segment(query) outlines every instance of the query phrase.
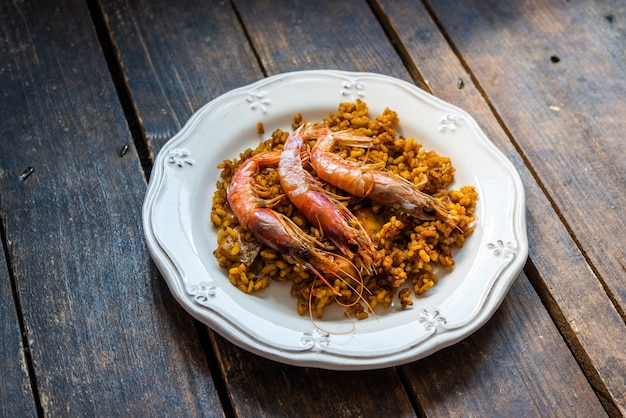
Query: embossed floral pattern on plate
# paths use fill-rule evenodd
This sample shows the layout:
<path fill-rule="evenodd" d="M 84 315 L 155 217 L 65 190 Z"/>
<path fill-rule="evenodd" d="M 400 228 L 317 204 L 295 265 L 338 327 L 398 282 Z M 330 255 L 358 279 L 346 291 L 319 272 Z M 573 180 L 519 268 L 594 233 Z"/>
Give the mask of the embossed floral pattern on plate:
<path fill-rule="evenodd" d="M 378 74 L 320 70 L 280 74 L 231 91 L 202 107 L 164 147 L 156 158 L 143 208 L 143 219 L 148 249 L 174 296 L 190 314 L 233 342 L 257 354 L 293 365 L 349 370 L 387 367 L 420 359 L 471 334 L 491 317 L 524 265 L 528 251 L 525 226 L 524 193 L 519 176 L 509 161 L 489 140 L 469 114 L 424 92 L 411 83 Z M 288 284 L 275 283 L 255 296 L 244 294 L 231 285 L 225 272 L 220 269 L 212 253 L 216 246 L 216 234 L 209 221 L 211 199 L 219 174 L 216 166 L 226 159 L 231 159 L 247 148 L 254 147 L 265 137 L 257 133 L 257 123 L 262 123 L 266 132 L 290 129 L 294 113 L 299 112 L 308 120 L 321 120 L 341 102 L 365 100 L 372 114 L 379 114 L 387 106 L 397 111 L 400 118 L 399 134 L 416 138 L 424 147 L 450 157 L 456 169 L 457 185 L 475 185 L 479 193 L 475 231 L 455 257 L 457 263 L 454 270 L 440 275 L 439 284 L 425 295 L 415 299 L 413 308 L 405 311 L 395 307 L 377 312 L 376 318 L 352 322 L 340 310 L 330 311 L 314 325 L 307 316 L 298 317 Z"/>

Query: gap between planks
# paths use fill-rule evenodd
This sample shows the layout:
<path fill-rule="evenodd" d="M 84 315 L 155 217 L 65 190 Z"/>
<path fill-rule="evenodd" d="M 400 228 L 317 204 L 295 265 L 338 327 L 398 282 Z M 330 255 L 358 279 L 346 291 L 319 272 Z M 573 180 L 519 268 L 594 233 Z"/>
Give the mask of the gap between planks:
<path fill-rule="evenodd" d="M 585 261 L 604 290 L 614 308 L 626 325 L 626 313 L 620 305 L 596 267 L 591 260 L 580 241 L 556 204 L 537 172 L 510 130 L 495 107 L 482 85 L 476 77 L 449 35 L 433 9 L 429 5 L 427 0 L 421 0 L 427 12 L 466 72 L 468 74 L 476 88 L 519 156 L 542 192 L 548 201 L 552 209 L 572 239 L 576 247 L 583 257 Z M 367 0 L 378 3 L 377 0 Z"/>
<path fill-rule="evenodd" d="M 96 35 L 100 46 L 119 101 L 129 129 L 134 146 L 140 161 L 146 184 L 149 180 L 154 160 L 154 156 L 150 146 L 147 141 L 136 109 L 133 103 L 132 95 L 125 80 L 121 63 L 119 57 L 118 50 L 111 36 L 109 26 L 102 10 L 97 0 L 87 0 L 87 5 Z M 120 151 L 121 158 L 126 152 Z"/>
<path fill-rule="evenodd" d="M 131 134 L 143 171 L 146 183 L 148 183 L 154 161 L 154 156 L 143 129 L 136 108 L 133 103 L 129 87 L 125 80 L 118 51 L 112 38 L 104 13 L 100 7 L 97 0 L 87 0 L 87 4 L 100 46 L 101 46 L 106 63 Z M 204 353 L 225 417 L 234 417 L 235 415 L 224 377 L 219 366 L 217 357 L 210 342 L 209 330 L 202 324 L 194 319 L 197 335 L 203 349 Z M 124 153 L 120 153 L 121 158 Z"/>
<path fill-rule="evenodd" d="M 18 327 L 21 339 L 23 356 L 27 374 L 30 382 L 30 387 L 37 416 L 42 417 L 44 413 L 39 393 L 33 359 L 31 353 L 23 316 L 23 309 L 19 295 L 18 286 L 15 278 L 13 264 L 10 255 L 8 243 L 5 231 L 5 224 L 0 212 L 0 244 L 2 247 L 6 263 L 13 301 L 16 312 L 16 316 L 18 321 Z M 0 211 L 2 207 L 0 203 Z"/>
<path fill-rule="evenodd" d="M 244 23 L 242 17 L 238 8 L 234 1 L 230 0 L 230 3 L 242 31 L 252 51 L 259 68 L 264 78 L 268 76 L 268 72 L 263 63 L 262 59 L 253 41 L 252 37 L 249 32 Z"/>
<path fill-rule="evenodd" d="M 487 105 L 499 125 L 527 168 L 533 178 L 548 201 L 552 209 L 571 237 L 575 245 L 596 278 L 600 283 L 612 304 L 622 319 L 626 324 L 626 314 L 621 307 L 585 251 L 545 186 L 530 161 L 496 109 L 488 95 L 447 32 L 436 14 L 426 0 L 420 0 L 429 16 L 442 35 L 461 65 L 472 81 L 478 92 Z M 530 257 L 524 267 L 524 271 L 543 304 L 573 356 L 577 361 L 602 404 L 611 411 L 615 410 L 616 406 L 600 376 L 593 366 L 592 361 L 577 338 L 556 302 L 551 295 Z M 414 81 L 419 87 L 433 93 L 421 72 L 402 43 L 399 36 L 391 24 L 378 0 L 366 0 L 371 9 L 378 20 Z M 419 411 L 418 405 L 414 405 L 415 410 Z"/>

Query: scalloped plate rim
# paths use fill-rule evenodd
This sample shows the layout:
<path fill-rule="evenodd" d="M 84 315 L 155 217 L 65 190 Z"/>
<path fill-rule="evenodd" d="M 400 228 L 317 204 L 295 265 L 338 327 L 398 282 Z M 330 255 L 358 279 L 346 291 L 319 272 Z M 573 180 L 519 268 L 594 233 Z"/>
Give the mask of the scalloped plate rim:
<path fill-rule="evenodd" d="M 195 318 L 204 323 L 233 343 L 262 356 L 288 364 L 339 370 L 361 370 L 393 366 L 420 359 L 467 337 L 487 322 L 499 306 L 524 265 L 528 252 L 525 222 L 525 201 L 523 187 L 518 174 L 511 163 L 488 138 L 468 113 L 432 95 L 405 81 L 380 74 L 363 72 L 351 72 L 335 70 L 312 70 L 278 74 L 232 90 L 210 101 L 193 114 L 182 129 L 165 144 L 155 160 L 142 211 L 145 236 L 149 252 L 163 276 L 176 300 Z M 362 79 L 376 80 L 396 85 L 419 97 L 425 102 L 460 115 L 470 128 L 478 141 L 497 162 L 505 168 L 514 186 L 515 199 L 510 208 L 512 212 L 511 227 L 517 241 L 513 260 L 502 268 L 492 278 L 493 284 L 481 295 L 484 299 L 473 317 L 463 326 L 451 329 L 442 328 L 435 324 L 431 334 L 400 349 L 355 357 L 340 352 L 327 352 L 323 347 L 315 346 L 298 350 L 286 350 L 280 343 L 274 344 L 256 336 L 216 310 L 209 309 L 192 300 L 184 282 L 185 266 L 178 266 L 168 249 L 168 243 L 159 238 L 154 223 L 156 200 L 164 187 L 167 155 L 174 147 L 187 141 L 205 115 L 219 104 L 232 99 L 240 94 L 286 80 L 302 79 L 320 77 L 355 80 Z M 341 100 L 336 99 L 334 106 Z"/>

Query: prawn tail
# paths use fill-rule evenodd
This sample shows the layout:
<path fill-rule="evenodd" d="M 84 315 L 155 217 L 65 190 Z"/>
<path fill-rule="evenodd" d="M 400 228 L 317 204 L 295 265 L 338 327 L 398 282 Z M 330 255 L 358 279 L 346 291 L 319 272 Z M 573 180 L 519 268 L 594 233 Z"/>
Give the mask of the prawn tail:
<path fill-rule="evenodd" d="M 341 287 L 333 284 L 336 280 L 344 283 L 347 289 L 357 296 L 356 301 L 363 299 L 363 294 L 365 291 L 370 292 L 366 288 L 361 273 L 352 261 L 345 257 L 336 255 L 321 249 L 318 249 L 308 254 L 308 260 L 296 260 L 304 265 L 333 292 L 333 294 L 339 298 L 345 296 L 340 292 Z M 342 304 L 338 299 L 338 303 Z"/>
<path fill-rule="evenodd" d="M 336 296 L 335 302 L 344 308 L 349 308 L 363 302 L 371 313 L 375 315 L 374 311 L 366 296 L 371 295 L 371 291 L 366 287 L 365 282 L 362 275 L 350 259 L 340 256 L 332 255 L 329 257 L 325 257 L 323 263 L 314 262 L 316 268 L 311 269 L 315 274 L 325 285 L 329 287 Z M 321 272 L 333 278 L 334 284 L 338 280 L 346 286 L 336 283 L 334 287 Z M 349 291 L 348 295 L 343 294 L 340 289 Z M 331 265 L 326 264 L 330 259 Z"/>
<path fill-rule="evenodd" d="M 448 209 L 443 201 L 430 195 L 424 194 L 425 198 L 427 198 L 427 204 L 429 208 L 433 209 L 436 213 L 438 218 L 448 225 L 460 232 L 463 233 L 463 229 L 459 225 L 459 220 L 465 218 L 464 221 L 465 224 L 470 224 L 476 220 L 476 215 L 453 215 Z"/>
<path fill-rule="evenodd" d="M 443 205 L 444 210 L 440 211 L 436 208 L 438 214 L 444 222 L 458 231 L 464 233 L 465 231 L 458 225 L 460 220 L 462 224 L 469 225 L 477 220 L 477 216 L 475 214 L 453 215 L 446 209 L 443 202 L 439 201 Z"/>

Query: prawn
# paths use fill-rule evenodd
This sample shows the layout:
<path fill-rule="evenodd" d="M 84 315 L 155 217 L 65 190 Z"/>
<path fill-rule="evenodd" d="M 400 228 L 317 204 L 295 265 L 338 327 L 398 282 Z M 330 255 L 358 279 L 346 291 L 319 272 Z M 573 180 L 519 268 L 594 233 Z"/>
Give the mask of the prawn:
<path fill-rule="evenodd" d="M 351 259 L 355 259 L 358 265 L 370 274 L 374 274 L 374 245 L 371 239 L 359 221 L 338 198 L 323 188 L 303 166 L 303 160 L 301 156 L 305 138 L 315 134 L 310 125 L 306 124 L 299 127 L 289 135 L 285 143 L 278 166 L 278 174 L 283 190 L 292 203 L 298 208 L 313 225 L 318 226 L 331 241 L 338 247 L 340 251 Z"/>
<path fill-rule="evenodd" d="M 280 157 L 280 150 L 258 154 L 244 161 L 233 176 L 228 187 L 227 198 L 230 207 L 244 229 L 250 232 L 262 243 L 282 254 L 287 258 L 308 268 L 330 288 L 336 296 L 343 296 L 322 274 L 328 274 L 343 280 L 352 279 L 355 285 L 348 285 L 362 297 L 359 289 L 364 287 L 361 279 L 352 262 L 343 257 L 331 253 L 321 248 L 322 244 L 299 228 L 293 221 L 286 216 L 272 209 L 280 200 L 283 196 L 281 195 L 269 200 L 262 197 L 263 191 L 253 178 L 256 173 L 262 168 L 278 164 Z"/>
<path fill-rule="evenodd" d="M 310 163 L 317 173 L 319 178 L 339 188 L 356 196 L 368 198 L 387 207 L 391 207 L 423 220 L 434 220 L 438 213 L 447 219 L 451 217 L 441 201 L 423 192 L 413 183 L 398 175 L 381 170 L 381 164 L 363 164 L 346 160 L 332 151 L 336 142 L 358 147 L 369 148 L 372 144 L 373 138 L 353 135 L 344 131 L 333 132 L 326 128 L 326 132 L 319 137 L 310 153 Z"/>

